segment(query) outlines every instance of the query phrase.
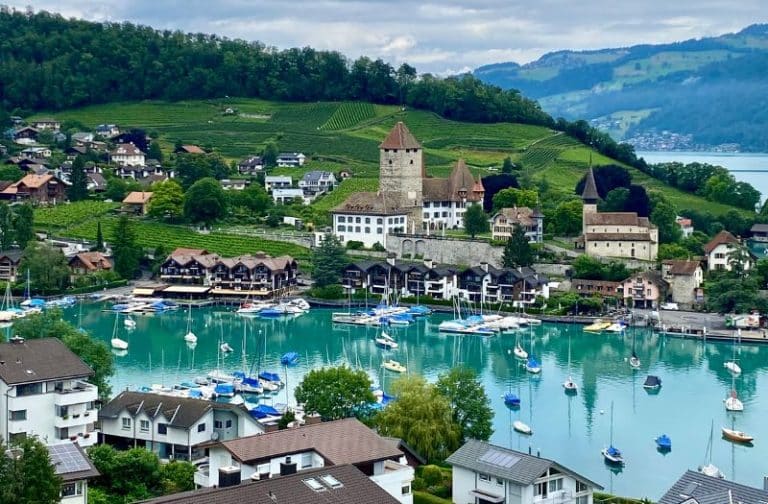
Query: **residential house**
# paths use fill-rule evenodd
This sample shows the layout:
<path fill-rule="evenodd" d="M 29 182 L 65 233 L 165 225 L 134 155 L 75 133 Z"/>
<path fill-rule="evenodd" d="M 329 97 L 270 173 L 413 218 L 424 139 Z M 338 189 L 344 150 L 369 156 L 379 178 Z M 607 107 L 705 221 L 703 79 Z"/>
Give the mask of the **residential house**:
<path fill-rule="evenodd" d="M 238 173 L 245 175 L 255 175 L 264 170 L 264 162 L 260 156 L 252 156 L 242 160 L 238 164 Z"/>
<path fill-rule="evenodd" d="M 100 474 L 80 445 L 75 443 L 52 444 L 47 447 L 51 463 L 54 468 L 55 473 L 61 480 L 60 500 L 61 504 L 87 504 L 88 480 L 100 476 Z"/>
<path fill-rule="evenodd" d="M 87 176 L 88 180 L 87 187 L 89 191 L 98 192 L 102 192 L 106 191 L 107 187 L 107 181 L 101 173 L 88 173 Z"/>
<path fill-rule="evenodd" d="M 593 504 L 593 491 L 603 489 L 600 485 L 555 461 L 476 440 L 470 440 L 447 458 L 446 462 L 452 466 L 452 501 L 456 504 L 484 504 L 488 503 L 509 504 L 559 503 Z"/>
<path fill-rule="evenodd" d="M 88 148 L 84 146 L 78 145 L 73 145 L 69 147 L 64 150 L 68 160 L 74 160 L 77 156 L 84 155 L 88 153 Z"/>
<path fill-rule="evenodd" d="M 510 208 L 504 208 L 491 217 L 490 221 L 491 225 L 492 237 L 495 240 L 508 240 L 511 236 L 516 226 L 521 226 L 525 232 L 525 235 L 529 242 L 534 243 L 539 243 L 543 242 L 543 221 L 544 217 L 538 208 L 532 209 L 525 207 L 514 207 Z"/>
<path fill-rule="evenodd" d="M 280 153 L 277 158 L 276 161 L 278 167 L 299 167 L 304 165 L 306 158 L 305 154 L 294 152 L 292 153 Z"/>
<path fill-rule="evenodd" d="M 47 147 L 36 146 L 34 147 L 28 147 L 24 149 L 19 153 L 26 158 L 50 158 L 52 154 L 51 150 Z"/>
<path fill-rule="evenodd" d="M 301 200 L 302 204 L 307 205 L 311 202 L 311 198 L 305 196 L 303 189 L 293 188 L 276 189 L 276 188 L 272 190 L 272 199 L 275 204 L 293 204 L 296 200 Z"/>
<path fill-rule="evenodd" d="M 634 274 L 622 282 L 621 289 L 625 305 L 637 308 L 657 308 L 666 301 L 670 286 L 668 282 L 662 278 L 662 274 L 657 271 L 645 271 L 643 272 Z"/>
<path fill-rule="evenodd" d="M 174 153 L 179 154 L 204 154 L 206 153 L 203 149 L 196 145 L 182 145 L 174 150 Z"/>
<path fill-rule="evenodd" d="M 30 126 L 31 126 L 39 131 L 46 130 L 57 132 L 60 130 L 61 125 L 60 121 L 50 118 L 43 118 L 36 120 L 30 121 Z"/>
<path fill-rule="evenodd" d="M 183 397 L 145 392 L 126 391 L 122 392 L 102 407 L 98 414 L 102 431 L 102 442 L 112 445 L 120 449 L 143 447 L 165 460 L 175 459 L 192 461 L 205 457 L 207 445 L 213 440 L 225 441 L 263 433 L 264 428 L 249 412 L 246 406 L 205 400 L 200 398 Z"/>
<path fill-rule="evenodd" d="M 91 142 L 95 139 L 95 135 L 90 132 L 77 132 L 72 134 L 71 139 L 74 146 L 83 147 L 85 143 Z"/>
<path fill-rule="evenodd" d="M 676 216 L 676 222 L 680 228 L 682 233 L 682 237 L 686 238 L 691 236 L 695 230 L 691 219 L 680 216 Z"/>
<path fill-rule="evenodd" d="M 18 279 L 18 268 L 24 251 L 18 249 L 12 250 L 0 251 L 0 281 L 15 283 Z"/>
<path fill-rule="evenodd" d="M 0 198 L 18 201 L 30 201 L 37 204 L 55 204 L 58 202 L 63 202 L 66 198 L 66 191 L 67 185 L 64 181 L 52 174 L 48 173 L 42 174 L 29 174 L 25 176 L 19 181 L 12 184 L 5 189 L 0 194 Z"/>
<path fill-rule="evenodd" d="M 760 489 L 737 483 L 724 479 L 708 476 L 696 471 L 689 470 L 684 473 L 658 501 L 657 504 L 745 504 L 763 504 L 768 502 L 768 487 Z"/>
<path fill-rule="evenodd" d="M 705 256 L 707 261 L 707 268 L 709 271 L 718 270 L 723 270 L 732 271 L 734 260 L 739 262 L 744 270 L 750 269 L 754 259 L 742 245 L 739 239 L 726 230 L 722 230 L 709 241 L 704 247 Z"/>
<path fill-rule="evenodd" d="M 18 144 L 27 145 L 36 143 L 40 132 L 35 128 L 28 126 L 22 126 L 24 127 L 13 128 L 6 133 L 9 138 Z"/>
<path fill-rule="evenodd" d="M 120 134 L 120 130 L 118 126 L 114 124 L 98 124 L 94 130 L 96 134 L 103 138 L 109 139 L 116 136 Z"/>
<path fill-rule="evenodd" d="M 132 191 L 122 200 L 122 211 L 128 213 L 139 215 L 146 215 L 148 211 L 148 206 L 153 194 L 152 192 L 136 191 Z"/>
<path fill-rule="evenodd" d="M 264 179 L 265 189 L 269 192 L 275 189 L 284 189 L 291 188 L 293 184 L 292 177 L 288 176 L 273 176 L 267 175 Z"/>
<path fill-rule="evenodd" d="M 98 388 L 86 381 L 93 375 L 93 371 L 57 338 L 45 338 L 28 340 L 13 338 L 8 342 L 0 344 L 0 368 L 0 435 L 4 440 L 12 442 L 28 436 L 35 436 L 52 444 L 77 442 L 83 446 L 89 446 L 96 443 L 97 434 L 95 426 L 97 415 L 95 404 L 98 398 Z"/>
<path fill-rule="evenodd" d="M 597 204 L 600 199 L 591 167 L 588 172 L 582 196 L 583 204 L 583 228 L 582 235 L 577 242 L 577 247 L 582 247 L 587 255 L 599 257 L 613 257 L 639 259 L 649 261 L 655 261 L 658 253 L 658 228 L 651 223 L 647 217 L 640 217 L 634 212 L 597 212 Z"/>
<path fill-rule="evenodd" d="M 340 420 L 309 424 L 301 427 L 279 430 L 260 435 L 222 441 L 209 448 L 209 467 L 199 469 L 194 476 L 195 484 L 206 487 L 221 485 L 223 481 L 263 480 L 291 473 L 351 464 L 402 504 L 411 504 L 413 500 L 411 485 L 414 478 L 414 468 L 408 465 L 405 454 L 392 443 L 381 437 L 354 417 Z"/>
<path fill-rule="evenodd" d="M 305 193 L 314 194 L 322 193 L 330 191 L 338 184 L 337 179 L 333 173 L 325 171 L 313 170 L 314 171 L 307 172 L 299 182 L 298 186 L 303 189 Z"/>
<path fill-rule="evenodd" d="M 669 283 L 671 299 L 678 304 L 689 307 L 704 300 L 702 287 L 703 279 L 703 270 L 699 261 L 681 260 L 667 260 L 662 262 L 662 278 Z"/>
<path fill-rule="evenodd" d="M 111 260 L 101 252 L 95 251 L 89 252 L 80 252 L 70 258 L 68 264 L 70 271 L 70 281 L 74 282 L 78 277 L 102 271 L 111 271 L 113 267 Z"/>
<path fill-rule="evenodd" d="M 768 242 L 768 224 L 758 224 L 753 225 L 750 230 L 752 237 L 752 241 L 763 242 Z"/>
<path fill-rule="evenodd" d="M 302 471 L 295 474 L 286 474 L 278 478 L 257 480 L 249 483 L 230 482 L 224 477 L 218 488 L 206 488 L 164 496 L 142 502 L 146 504 L 208 504 L 212 503 L 231 504 L 247 503 L 252 504 L 358 504 L 397 504 L 402 501 L 393 497 L 368 478 L 353 465 L 338 465 Z M 286 464 L 285 472 L 292 470 L 292 464 Z M 400 491 L 406 491 L 405 486 Z M 225 470 L 226 475 L 231 474 Z"/>
<path fill-rule="evenodd" d="M 241 191 L 245 189 L 249 185 L 249 181 L 244 179 L 223 179 L 219 181 L 223 190 L 227 190 Z"/>
<path fill-rule="evenodd" d="M 573 278 L 571 281 L 571 291 L 575 292 L 584 297 L 598 296 L 603 297 L 623 297 L 622 283 L 618 282 L 586 279 Z"/>
<path fill-rule="evenodd" d="M 112 163 L 123 166 L 145 166 L 145 154 L 132 143 L 123 143 L 117 145 L 109 154 L 109 158 Z"/>

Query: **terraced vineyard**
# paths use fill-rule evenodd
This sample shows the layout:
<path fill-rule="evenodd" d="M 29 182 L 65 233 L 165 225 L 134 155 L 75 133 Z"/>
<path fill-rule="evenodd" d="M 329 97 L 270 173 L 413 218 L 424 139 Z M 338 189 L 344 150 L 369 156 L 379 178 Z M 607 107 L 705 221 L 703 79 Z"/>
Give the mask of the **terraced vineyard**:
<path fill-rule="evenodd" d="M 359 102 L 345 102 L 338 107 L 333 114 L 319 129 L 322 130 L 341 130 L 353 127 L 362 122 L 376 116 L 376 112 L 373 105 L 369 103 Z"/>
<path fill-rule="evenodd" d="M 56 228 L 65 228 L 80 224 L 91 219 L 97 219 L 110 213 L 120 206 L 119 204 L 96 201 L 81 201 L 61 205 L 42 207 L 36 208 L 34 217 L 36 226 L 49 229 Z"/>

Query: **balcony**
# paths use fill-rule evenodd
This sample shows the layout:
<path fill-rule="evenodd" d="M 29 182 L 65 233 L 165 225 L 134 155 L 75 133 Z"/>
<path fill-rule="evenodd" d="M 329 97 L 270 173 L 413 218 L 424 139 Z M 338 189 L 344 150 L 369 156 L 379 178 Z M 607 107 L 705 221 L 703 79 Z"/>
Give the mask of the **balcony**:
<path fill-rule="evenodd" d="M 71 412 L 66 415 L 54 417 L 54 426 L 58 428 L 64 428 L 79 427 L 88 424 L 93 424 L 97 419 L 98 411 L 93 409 L 78 413 Z"/>
<path fill-rule="evenodd" d="M 68 406 L 96 401 L 98 397 L 97 387 L 93 385 L 83 382 L 78 382 L 72 389 L 58 390 L 55 391 L 54 404 L 58 406 Z"/>

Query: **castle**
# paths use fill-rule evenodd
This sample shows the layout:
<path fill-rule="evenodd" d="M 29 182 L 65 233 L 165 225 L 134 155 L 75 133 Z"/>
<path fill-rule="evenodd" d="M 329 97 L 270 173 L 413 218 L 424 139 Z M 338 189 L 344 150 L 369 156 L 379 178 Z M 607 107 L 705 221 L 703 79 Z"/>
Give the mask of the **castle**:
<path fill-rule="evenodd" d="M 379 146 L 380 154 L 379 192 L 361 192 L 350 195 L 343 203 L 332 210 L 333 232 L 342 242 L 361 241 L 367 248 L 377 243 L 384 245 L 387 233 L 419 233 L 442 229 L 463 227 L 463 215 L 468 204 L 482 203 L 485 191 L 479 177 L 476 181 L 462 159 L 457 162 L 448 178 L 433 178 L 426 175 L 422 147 L 404 124 L 399 121 Z"/>

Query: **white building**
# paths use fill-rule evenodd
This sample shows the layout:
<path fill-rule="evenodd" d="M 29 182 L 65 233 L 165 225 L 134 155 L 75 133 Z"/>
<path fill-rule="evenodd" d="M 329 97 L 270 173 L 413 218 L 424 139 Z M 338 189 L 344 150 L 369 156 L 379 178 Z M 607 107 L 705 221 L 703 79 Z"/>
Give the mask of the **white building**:
<path fill-rule="evenodd" d="M 407 464 L 406 456 L 392 440 L 382 438 L 355 418 L 349 418 L 271 432 L 263 435 L 253 436 L 221 442 L 209 448 L 209 465 L 198 469 L 194 476 L 195 485 L 206 487 L 217 486 L 249 480 L 262 480 L 328 466 L 354 465 L 402 504 L 413 504 L 411 486 L 414 476 L 414 469 Z"/>
<path fill-rule="evenodd" d="M 293 152 L 295 153 L 280 153 L 276 159 L 276 163 L 278 167 L 299 167 L 304 165 L 306 158 L 305 154 Z"/>
<path fill-rule="evenodd" d="M 294 203 L 294 200 L 300 199 L 304 205 L 308 205 L 311 201 L 311 198 L 307 197 L 302 189 L 294 188 L 275 189 L 272 190 L 272 196 L 274 204 L 290 204 Z"/>
<path fill-rule="evenodd" d="M 377 243 L 384 245 L 388 233 L 401 233 L 407 231 L 408 214 L 394 209 L 379 208 L 375 205 L 371 207 L 360 207 L 359 213 L 355 211 L 354 205 L 347 204 L 345 213 L 333 211 L 333 226 L 334 232 L 342 242 L 359 241 L 363 243 L 365 247 L 371 247 Z M 354 200 L 355 196 L 366 193 L 358 193 L 350 196 L 347 201 Z"/>
<path fill-rule="evenodd" d="M 470 440 L 445 460 L 452 466 L 452 499 L 455 504 L 497 503 L 502 504 L 547 504 L 556 503 L 593 504 L 593 490 L 602 490 L 601 486 L 554 461 L 474 440 Z"/>
<path fill-rule="evenodd" d="M 292 177 L 288 176 L 279 176 L 267 175 L 264 179 L 265 188 L 268 192 L 274 189 L 282 189 L 291 188 L 293 184 Z"/>
<path fill-rule="evenodd" d="M 707 260 L 707 268 L 709 271 L 718 270 L 723 270 L 732 271 L 734 260 L 738 260 L 738 255 L 742 256 L 740 261 L 744 270 L 748 270 L 752 265 L 753 259 L 747 250 L 735 236 L 726 230 L 722 230 L 704 246 L 705 255 Z"/>
<path fill-rule="evenodd" d="M 11 443 L 26 436 L 36 436 L 48 444 L 69 443 L 76 442 L 83 446 L 94 445 L 97 440 L 96 428 L 97 414 L 95 403 L 98 398 L 98 388 L 86 382 L 94 372 L 57 338 L 46 338 L 30 340 L 15 338 L 9 342 L 0 344 L 0 436 Z"/>
<path fill-rule="evenodd" d="M 331 191 L 337 184 L 337 179 L 333 173 L 325 171 L 313 170 L 305 174 L 299 182 L 298 186 L 308 192 L 313 194 Z"/>
<path fill-rule="evenodd" d="M 541 243 L 543 240 L 543 221 L 544 217 L 538 208 L 532 209 L 525 207 L 513 207 L 509 208 L 504 208 L 491 217 L 490 221 L 493 240 L 508 240 L 518 225 L 522 227 L 529 242 L 534 243 Z"/>
<path fill-rule="evenodd" d="M 50 456 L 51 462 L 55 469 L 55 474 L 60 477 L 62 481 L 61 485 L 60 500 L 61 504 L 86 504 L 88 492 L 88 479 L 96 477 L 100 475 L 82 448 L 76 443 L 64 443 L 56 445 L 49 445 L 47 448 Z"/>
<path fill-rule="evenodd" d="M 31 158 L 50 158 L 52 154 L 50 149 L 46 147 L 29 147 L 21 150 L 21 155 Z"/>
<path fill-rule="evenodd" d="M 134 166 L 145 166 L 145 154 L 130 142 L 129 144 L 118 144 L 115 149 L 109 153 L 110 161 L 119 165 Z"/>
<path fill-rule="evenodd" d="M 464 161 L 460 158 L 457 162 L 448 178 L 423 178 L 423 227 L 431 230 L 447 228 L 464 228 L 464 214 L 467 207 L 473 204 L 478 204 L 482 205 L 485 191 L 480 179 L 475 180 Z"/>
<path fill-rule="evenodd" d="M 114 124 L 98 124 L 95 129 L 96 134 L 104 138 L 110 138 L 116 136 L 120 134 L 120 130 L 118 126 Z"/>
<path fill-rule="evenodd" d="M 233 439 L 263 433 L 265 428 L 243 406 L 160 394 L 124 391 L 104 406 L 99 412 L 102 429 L 103 442 L 122 448 L 144 447 L 155 453 L 162 459 L 196 460 L 205 456 L 205 450 L 202 446 L 212 441 Z"/>
<path fill-rule="evenodd" d="M 695 230 L 692 221 L 692 219 L 680 216 L 676 216 L 676 222 L 680 228 L 682 233 L 682 237 L 686 238 L 691 236 Z"/>

